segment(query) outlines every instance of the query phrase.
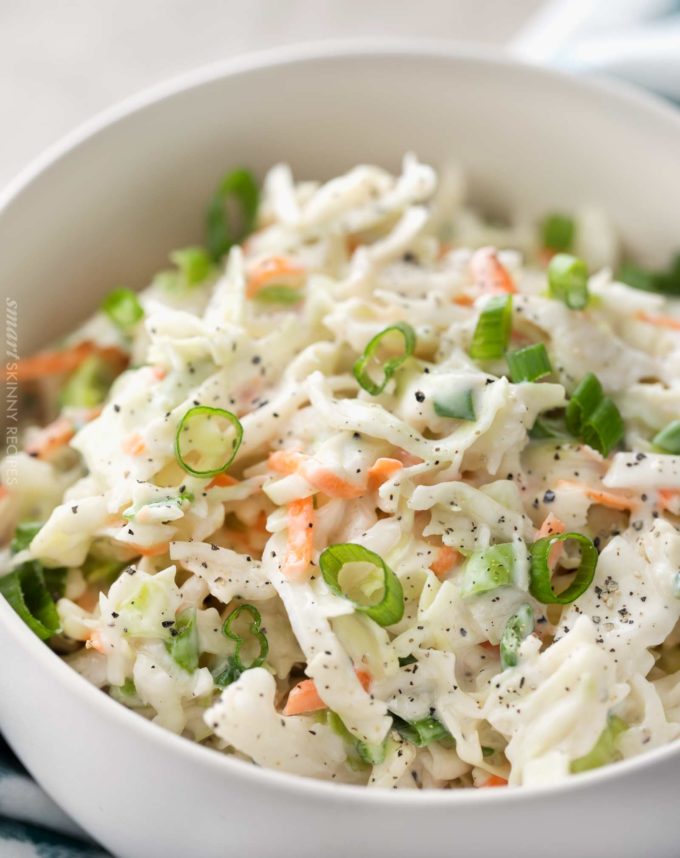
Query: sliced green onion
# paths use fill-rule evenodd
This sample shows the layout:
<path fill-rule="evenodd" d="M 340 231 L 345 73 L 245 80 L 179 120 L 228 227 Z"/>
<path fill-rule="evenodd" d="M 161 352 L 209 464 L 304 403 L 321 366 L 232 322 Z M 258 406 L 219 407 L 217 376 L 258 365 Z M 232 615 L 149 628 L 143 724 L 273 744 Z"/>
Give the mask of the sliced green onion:
<path fill-rule="evenodd" d="M 457 419 L 472 421 L 476 420 L 473 397 L 473 391 L 469 389 L 456 391 L 446 395 L 438 395 L 434 400 L 434 411 L 438 416 Z"/>
<path fill-rule="evenodd" d="M 171 638 L 166 644 L 166 648 L 176 663 L 187 672 L 192 673 L 198 668 L 199 660 L 199 649 L 198 632 L 196 620 L 196 609 L 192 607 L 184 610 L 177 615 Z"/>
<path fill-rule="evenodd" d="M 589 753 L 573 761 L 570 766 L 571 773 L 577 773 L 594 769 L 616 761 L 621 758 L 617 748 L 618 739 L 621 734 L 628 729 L 627 723 L 617 716 L 609 715 L 607 725 L 599 737 L 595 745 Z"/>
<path fill-rule="evenodd" d="M 426 747 L 434 742 L 447 740 L 452 743 L 453 738 L 444 725 L 434 717 L 426 717 L 422 719 L 410 722 L 393 715 L 393 727 L 404 739 L 419 748 Z"/>
<path fill-rule="evenodd" d="M 502 357 L 507 348 L 510 337 L 512 325 L 512 295 L 495 295 L 487 302 L 478 319 L 469 350 L 469 355 L 473 358 L 479 360 L 489 360 Z"/>
<path fill-rule="evenodd" d="M 101 309 L 111 320 L 117 326 L 124 332 L 129 332 L 144 315 L 144 311 L 135 292 L 125 287 L 120 287 L 110 292 L 103 301 Z"/>
<path fill-rule="evenodd" d="M 565 424 L 564 419 L 560 417 L 552 417 L 540 416 L 535 422 L 528 434 L 530 438 L 539 440 L 542 439 L 551 439 L 566 440 L 571 437 L 567 431 Z"/>
<path fill-rule="evenodd" d="M 516 549 L 514 543 L 503 543 L 484 549 L 480 549 L 472 553 L 465 564 L 461 587 L 461 594 L 464 598 L 484 593 L 513 583 L 516 558 Z"/>
<path fill-rule="evenodd" d="M 38 562 L 32 561 L 21 565 L 12 572 L 0 578 L 0 592 L 19 616 L 36 635 L 43 640 L 47 640 L 60 630 L 60 622 L 56 607 L 48 589 L 42 567 Z"/>
<path fill-rule="evenodd" d="M 548 375 L 553 371 L 544 343 L 539 343 L 508 353 L 506 357 L 511 379 L 515 383 L 536 381 Z"/>
<path fill-rule="evenodd" d="M 618 409 L 614 403 L 609 397 L 604 397 L 597 407 L 584 422 L 581 429 L 581 438 L 586 444 L 599 452 L 606 457 L 625 435 L 625 425 Z"/>
<path fill-rule="evenodd" d="M 658 433 L 655 436 L 652 442 L 654 446 L 666 453 L 680 455 L 680 420 L 674 420 Z"/>
<path fill-rule="evenodd" d="M 583 424 L 595 410 L 604 397 L 603 389 L 597 377 L 591 371 L 580 381 L 573 393 L 566 408 L 566 426 L 573 435 L 580 435 Z"/>
<path fill-rule="evenodd" d="M 60 394 L 61 405 L 86 408 L 92 408 L 98 406 L 104 401 L 116 374 L 110 362 L 105 361 L 99 355 L 91 355 L 70 375 Z"/>
<path fill-rule="evenodd" d="M 360 545 L 349 543 L 331 545 L 323 551 L 319 559 L 319 565 L 324 579 L 332 592 L 353 602 L 356 610 L 363 613 L 382 626 L 389 626 L 401 620 L 404 612 L 404 604 L 403 589 L 398 577 L 387 565 L 379 555 Z M 362 604 L 350 598 L 343 590 L 340 583 L 341 571 L 349 564 L 368 564 L 382 572 L 382 596 L 379 601 L 373 604 Z M 363 569 L 358 570 L 364 574 Z"/>
<path fill-rule="evenodd" d="M 223 628 L 224 635 L 236 643 L 234 653 L 228 658 L 226 664 L 214 676 L 215 683 L 218 687 L 223 688 L 235 681 L 247 670 L 261 666 L 264 662 L 269 651 L 269 645 L 267 637 L 261 629 L 261 616 L 259 612 L 253 605 L 245 603 L 232 610 L 225 621 Z M 234 629 L 234 622 L 244 613 L 249 614 L 251 621 L 248 627 L 248 634 L 251 639 L 259 648 L 258 654 L 246 665 L 241 656 L 242 648 L 248 641 Z"/>
<path fill-rule="evenodd" d="M 67 569 L 63 567 L 55 567 L 53 568 L 43 567 L 42 570 L 47 590 L 54 602 L 63 597 L 66 589 Z"/>
<path fill-rule="evenodd" d="M 557 252 L 569 251 L 573 243 L 575 231 L 575 222 L 571 217 L 556 213 L 547 216 L 543 222 L 542 227 L 542 242 L 544 247 Z"/>
<path fill-rule="evenodd" d="M 351 734 L 338 714 L 329 710 L 326 714 L 326 724 L 346 743 L 348 750 L 348 764 L 355 769 L 365 769 L 367 765 L 376 765 L 382 763 L 385 759 L 387 747 L 387 739 L 378 745 L 367 743 L 357 739 Z"/>
<path fill-rule="evenodd" d="M 566 413 L 566 424 L 571 433 L 580 437 L 583 441 L 606 457 L 613 448 L 623 437 L 625 429 L 619 410 L 609 397 L 605 397 L 600 382 L 593 373 L 588 373 L 577 386 L 567 406 Z"/>
<path fill-rule="evenodd" d="M 529 590 L 532 596 L 538 601 L 544 604 L 571 604 L 587 590 L 594 578 L 598 557 L 597 549 L 589 538 L 579 533 L 567 532 L 538 539 L 531 547 L 530 578 Z M 556 593 L 552 584 L 552 572 L 549 562 L 550 551 L 553 545 L 564 542 L 572 540 L 579 544 L 581 555 L 580 563 L 572 582 L 563 592 Z"/>
<path fill-rule="evenodd" d="M 551 297 L 562 301 L 571 309 L 582 309 L 586 307 L 589 301 L 588 284 L 588 270 L 584 261 L 568 254 L 560 253 L 553 257 L 548 266 L 548 277 L 549 293 Z"/>
<path fill-rule="evenodd" d="M 235 415 L 223 409 L 206 406 L 194 406 L 185 413 L 180 422 L 176 433 L 174 449 L 177 461 L 185 471 L 196 477 L 213 477 L 225 471 L 234 460 L 243 438 L 243 427 Z M 209 467 L 196 468 L 186 460 L 190 457 L 212 461 Z M 231 433 L 224 431 L 231 428 Z"/>
<path fill-rule="evenodd" d="M 207 214 L 207 247 L 213 259 L 218 262 L 234 244 L 238 244 L 252 231 L 257 213 L 259 198 L 258 186 L 252 173 L 244 169 L 237 169 L 227 174 L 221 181 L 208 207 Z M 230 203 L 238 208 L 236 217 L 230 215 L 228 208 Z"/>
<path fill-rule="evenodd" d="M 492 756 L 497 752 L 498 749 L 487 746 L 482 746 L 481 748 L 484 759 L 485 758 Z"/>
<path fill-rule="evenodd" d="M 213 274 L 215 270 L 213 260 L 205 249 L 201 247 L 189 247 L 173 251 L 170 255 L 171 262 L 176 265 L 184 283 L 189 288 L 200 284 Z"/>
<path fill-rule="evenodd" d="M 398 661 L 400 667 L 404 667 L 412 664 L 417 663 L 417 658 L 412 655 L 403 657 L 399 657 Z"/>
<path fill-rule="evenodd" d="M 258 301 L 262 304 L 284 304 L 290 306 L 294 304 L 299 304 L 303 297 L 302 292 L 298 289 L 293 289 L 292 286 L 266 286 L 255 294 L 254 300 Z"/>
<path fill-rule="evenodd" d="M 677 255 L 665 271 L 653 271 L 642 267 L 630 262 L 623 263 L 617 273 L 617 279 L 637 289 L 668 295 L 680 296 L 680 255 Z"/>
<path fill-rule="evenodd" d="M 43 525 L 39 522 L 19 522 L 16 527 L 13 537 L 10 543 L 10 550 L 13 555 L 22 550 L 27 549 Z"/>
<path fill-rule="evenodd" d="M 414 353 L 416 345 L 416 335 L 414 329 L 408 324 L 404 322 L 398 322 L 389 326 L 372 338 L 366 346 L 362 355 L 355 363 L 353 367 L 353 373 L 361 387 L 374 396 L 382 393 L 390 379 L 394 376 L 397 369 Z M 403 338 L 403 349 L 402 353 L 383 362 L 379 361 L 376 354 L 384 338 L 395 332 Z M 383 375 L 382 380 L 378 383 L 374 382 L 368 371 L 374 366 L 379 368 Z"/>
<path fill-rule="evenodd" d="M 102 583 L 111 584 L 128 565 L 128 563 L 99 557 L 91 553 L 86 559 L 81 570 L 84 577 L 89 583 Z"/>
<path fill-rule="evenodd" d="M 518 650 L 523 640 L 533 631 L 534 625 L 533 608 L 526 602 L 519 607 L 516 613 L 508 619 L 501 638 L 500 645 L 501 666 L 503 670 L 518 665 Z"/>

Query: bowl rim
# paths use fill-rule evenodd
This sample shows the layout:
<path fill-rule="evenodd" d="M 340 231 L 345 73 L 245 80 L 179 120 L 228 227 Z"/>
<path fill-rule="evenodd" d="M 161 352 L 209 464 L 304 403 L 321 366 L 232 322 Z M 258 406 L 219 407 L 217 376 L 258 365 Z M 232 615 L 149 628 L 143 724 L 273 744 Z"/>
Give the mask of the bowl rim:
<path fill-rule="evenodd" d="M 598 78 L 575 77 L 559 70 L 536 66 L 497 49 L 449 40 L 414 38 L 367 38 L 316 41 L 243 54 L 176 75 L 126 98 L 100 112 L 54 142 L 16 175 L 0 192 L 0 219 L 16 198 L 62 158 L 112 126 L 149 107 L 227 77 L 236 77 L 267 69 L 327 61 L 391 59 L 460 62 L 508 74 L 541 78 L 558 87 L 564 87 L 619 104 L 622 108 L 654 118 L 680 137 L 680 112 L 663 99 L 624 82 Z M 200 765 L 209 766 L 217 773 L 242 778 L 254 784 L 311 798 L 320 795 L 343 800 L 347 804 L 451 807 L 481 802 L 509 803 L 552 798 L 577 791 L 648 768 L 661 761 L 680 756 L 680 743 L 676 742 L 655 748 L 641 755 L 549 785 L 505 789 L 415 790 L 368 789 L 363 786 L 324 781 L 260 767 L 208 748 L 162 728 L 124 706 L 86 680 L 32 633 L 2 596 L 0 600 L 0 620 L 18 645 L 47 670 L 54 670 L 64 690 L 117 726 L 138 731 L 141 737 Z"/>

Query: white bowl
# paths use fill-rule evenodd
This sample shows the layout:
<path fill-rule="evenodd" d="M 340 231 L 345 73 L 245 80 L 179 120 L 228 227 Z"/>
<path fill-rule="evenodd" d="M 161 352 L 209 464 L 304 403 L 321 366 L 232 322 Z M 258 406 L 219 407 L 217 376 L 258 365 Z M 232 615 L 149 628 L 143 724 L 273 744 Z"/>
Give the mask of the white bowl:
<path fill-rule="evenodd" d="M 477 53 L 429 44 L 311 46 L 245 58 L 200 71 L 116 108 L 60 144 L 14 183 L 0 203 L 0 283 L 19 304 L 19 340 L 24 355 L 72 327 L 117 283 L 143 284 L 172 248 L 200 239 L 203 207 L 220 174 L 237 164 L 261 171 L 279 159 L 291 162 L 298 177 L 329 176 L 362 160 L 395 167 L 406 149 L 436 164 L 455 157 L 469 170 L 474 197 L 499 209 L 513 201 L 536 213 L 594 202 L 610 210 L 630 250 L 646 262 L 662 263 L 680 239 L 680 120 L 675 112 L 649 97 L 612 85 L 596 85 Z M 185 741 L 145 721 L 90 686 L 37 639 L 0 598 L 0 728 L 34 776 L 60 805 L 114 854 L 127 858 L 243 856 L 409 856 L 574 855 L 677 856 L 680 746 L 662 748 L 640 758 L 577 777 L 564 786 L 539 789 L 391 793 L 309 781 L 256 768 Z"/>

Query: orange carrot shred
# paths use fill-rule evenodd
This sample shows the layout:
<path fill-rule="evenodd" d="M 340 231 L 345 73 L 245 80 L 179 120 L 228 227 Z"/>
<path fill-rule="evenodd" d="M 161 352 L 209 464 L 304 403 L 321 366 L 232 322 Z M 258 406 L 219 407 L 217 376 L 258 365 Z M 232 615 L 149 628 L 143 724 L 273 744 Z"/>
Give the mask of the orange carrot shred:
<path fill-rule="evenodd" d="M 639 320 L 660 327 L 664 327 L 673 330 L 680 330 L 680 318 L 670 316 L 650 314 L 642 310 L 635 313 L 635 317 Z"/>
<path fill-rule="evenodd" d="M 474 279 L 481 290 L 485 292 L 498 293 L 516 293 L 517 289 L 511 276 L 505 267 L 498 259 L 496 251 L 493 247 L 484 247 L 476 251 L 473 255 L 470 263 Z"/>
<path fill-rule="evenodd" d="M 285 576 L 293 580 L 303 580 L 308 577 L 313 549 L 313 533 L 315 518 L 312 497 L 293 501 L 288 508 L 288 540 L 286 552 L 283 562 L 282 571 Z"/>
<path fill-rule="evenodd" d="M 55 451 L 67 444 L 75 434 L 75 428 L 70 420 L 65 417 L 61 416 L 38 432 L 34 440 L 26 446 L 26 452 L 41 459 L 49 458 Z"/>
<path fill-rule="evenodd" d="M 368 470 L 368 488 L 372 491 L 377 489 L 395 473 L 404 467 L 403 463 L 397 459 L 385 457 L 379 457 L 376 461 Z"/>
<path fill-rule="evenodd" d="M 444 577 L 458 562 L 462 555 L 455 549 L 448 546 L 444 545 L 438 548 L 436 557 L 430 565 L 430 568 L 438 578 Z"/>
<path fill-rule="evenodd" d="M 481 786 L 484 788 L 493 787 L 504 787 L 508 785 L 508 781 L 500 776 L 495 775 L 491 775 Z"/>
<path fill-rule="evenodd" d="M 248 278 L 246 293 L 248 298 L 252 298 L 261 290 L 269 285 L 280 285 L 293 279 L 297 280 L 303 277 L 305 273 L 305 269 L 288 258 L 280 256 L 273 256 L 264 260 L 257 265 Z"/>
<path fill-rule="evenodd" d="M 621 492 L 617 493 L 609 491 L 592 488 L 580 482 L 567 480 L 560 480 L 557 484 L 556 488 L 571 488 L 581 490 L 593 503 L 621 511 L 631 511 L 637 508 L 639 504 L 638 500 L 629 494 Z"/>
<path fill-rule="evenodd" d="M 320 698 L 313 679 L 305 679 L 292 688 L 283 711 L 283 715 L 298 715 L 326 709 L 328 705 Z M 362 670 L 356 670 L 356 675 L 364 690 L 368 691 L 372 680 L 370 674 Z"/>
<path fill-rule="evenodd" d="M 122 440 L 122 448 L 125 453 L 132 456 L 137 456 L 142 454 L 145 450 L 145 445 L 140 433 L 133 433 Z"/>

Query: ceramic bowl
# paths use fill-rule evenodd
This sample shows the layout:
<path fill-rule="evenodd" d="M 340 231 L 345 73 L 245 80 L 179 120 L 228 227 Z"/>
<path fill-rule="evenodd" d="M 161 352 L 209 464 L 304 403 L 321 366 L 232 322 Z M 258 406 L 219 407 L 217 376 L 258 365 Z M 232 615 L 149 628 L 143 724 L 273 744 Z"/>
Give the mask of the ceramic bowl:
<path fill-rule="evenodd" d="M 664 263 L 680 237 L 680 118 L 670 107 L 624 87 L 587 82 L 480 53 L 434 44 L 369 44 L 311 46 L 252 56 L 205 69 L 124 103 L 64 140 L 16 180 L 0 200 L 0 280 L 7 297 L 18 301 L 20 352 L 27 354 L 74 327 L 116 284 L 143 285 L 164 262 L 169 250 L 201 239 L 202 210 L 219 176 L 234 165 L 247 165 L 261 173 L 274 162 L 289 161 L 298 177 L 329 177 L 359 162 L 375 162 L 394 169 L 408 149 L 435 165 L 454 159 L 467 169 L 473 198 L 495 213 L 518 207 L 531 214 L 592 203 L 609 210 L 630 252 L 647 263 Z M 0 729 L 43 788 L 87 831 L 120 858 L 316 856 L 496 856 L 676 856 L 679 834 L 680 746 L 668 747 L 550 788 L 397 793 L 315 782 L 257 768 L 176 737 L 122 707 L 83 680 L 33 635 L 0 597 Z"/>

